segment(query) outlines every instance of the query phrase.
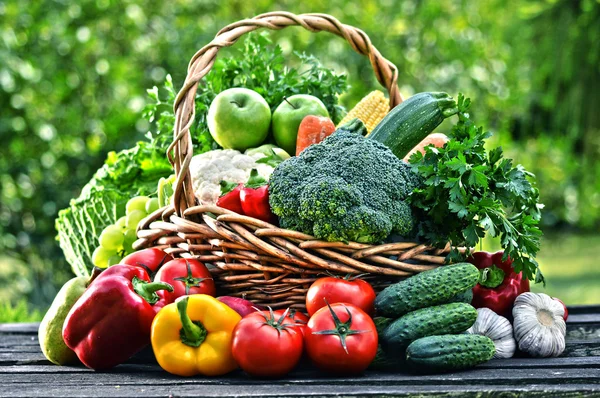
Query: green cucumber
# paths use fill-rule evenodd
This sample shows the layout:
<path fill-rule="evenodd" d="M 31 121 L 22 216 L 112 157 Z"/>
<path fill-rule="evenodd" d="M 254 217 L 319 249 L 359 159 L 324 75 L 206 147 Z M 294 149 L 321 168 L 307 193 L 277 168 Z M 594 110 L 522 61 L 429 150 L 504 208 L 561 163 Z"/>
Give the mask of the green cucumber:
<path fill-rule="evenodd" d="M 406 351 L 406 359 L 411 368 L 419 371 L 428 373 L 449 371 L 469 368 L 489 361 L 493 356 L 495 352 L 495 346 L 491 339 L 485 336 L 477 335 L 462 334 L 460 335 L 451 335 L 431 336 L 422 338 L 415 341 L 409 345 Z"/>
<path fill-rule="evenodd" d="M 383 348 L 381 338 L 385 330 L 394 320 L 390 318 L 376 317 L 373 320 L 375 324 L 379 338 L 379 342 L 376 355 L 374 359 L 369 366 L 369 369 L 373 370 L 396 371 L 402 368 L 404 355 L 391 355 Z"/>
<path fill-rule="evenodd" d="M 457 334 L 465 331 L 474 324 L 477 318 L 477 310 L 469 304 L 463 303 L 452 303 L 432 307 L 424 308 L 410 312 L 388 325 L 379 336 L 383 343 L 385 350 L 390 353 L 402 353 L 411 342 L 426 336 L 445 334 Z"/>
<path fill-rule="evenodd" d="M 473 299 L 473 290 L 471 289 L 467 289 L 467 290 L 461 293 L 460 293 L 450 300 L 449 302 L 459 302 L 464 303 L 471 304 Z"/>
<path fill-rule="evenodd" d="M 398 158 L 402 159 L 418 144 L 448 117 L 458 113 L 457 103 L 447 93 L 439 92 L 427 92 L 414 95 L 391 110 L 366 138 L 375 140 L 387 146 Z"/>
<path fill-rule="evenodd" d="M 467 263 L 459 263 L 452 265 L 442 266 L 429 271 L 423 272 L 397 283 L 387 287 L 376 297 L 375 306 L 378 315 L 387 317 L 396 318 L 408 312 L 423 308 L 450 302 L 454 297 L 468 289 L 474 288 L 479 279 L 479 271 L 474 265 Z"/>

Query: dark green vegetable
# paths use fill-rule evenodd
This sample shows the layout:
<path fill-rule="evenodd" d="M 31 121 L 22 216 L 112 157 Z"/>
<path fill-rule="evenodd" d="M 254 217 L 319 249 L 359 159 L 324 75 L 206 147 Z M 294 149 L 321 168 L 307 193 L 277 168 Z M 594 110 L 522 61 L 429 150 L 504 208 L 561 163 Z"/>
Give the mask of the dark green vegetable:
<path fill-rule="evenodd" d="M 309 146 L 299 156 L 288 159 L 277 166 L 270 178 L 269 193 L 271 209 L 278 217 L 282 227 L 301 231 L 327 241 L 353 241 L 369 243 L 380 242 L 393 232 L 402 235 L 408 234 L 413 230 L 414 221 L 411 208 L 408 204 L 408 196 L 419 183 L 418 177 L 407 164 L 398 159 L 387 147 L 375 141 L 367 139 L 355 132 L 365 127 L 360 120 L 356 120 L 339 129 L 320 143 Z"/>
<path fill-rule="evenodd" d="M 491 134 L 476 126 L 467 113 L 470 106 L 470 100 L 458 95 L 459 121 L 449 135 L 450 139 L 443 148 L 426 148 L 425 157 L 419 151 L 409 159 L 414 168 L 424 178 L 424 185 L 416 189 L 410 198 L 420 221 L 418 231 L 423 239 L 441 247 L 451 241 L 453 248 L 449 259 L 453 262 L 464 260 L 465 255 L 458 252 L 457 247 L 476 247 L 480 239 L 487 234 L 493 237 L 498 236 L 505 253 L 513 260 L 513 266 L 516 272 L 523 271 L 525 277 L 542 283 L 543 278 L 535 257 L 539 250 L 541 233 L 538 227 L 542 205 L 538 202 L 539 192 L 532 184 L 535 177 L 520 165 L 514 166 L 511 159 L 504 159 L 501 146 L 486 152 L 484 144 Z"/>
<path fill-rule="evenodd" d="M 479 278 L 479 271 L 474 265 L 467 263 L 460 263 L 455 265 L 442 266 L 432 270 L 424 272 L 387 287 L 375 299 L 375 309 L 379 315 L 389 317 L 399 317 L 408 312 L 418 309 L 447 303 L 457 295 L 475 286 Z"/>
<path fill-rule="evenodd" d="M 407 362 L 413 369 L 421 372 L 432 373 L 470 368 L 488 361 L 492 358 L 495 352 L 495 347 L 491 339 L 480 335 L 462 334 L 460 335 L 451 335 L 431 336 L 422 338 L 415 341 L 408 346 L 406 353 L 406 358 Z"/>
<path fill-rule="evenodd" d="M 457 113 L 458 109 L 455 101 L 447 93 L 437 92 L 432 93 L 426 92 L 413 95 L 390 111 L 386 116 L 375 128 L 367 138 L 380 142 L 389 147 L 398 158 L 402 159 L 419 143 L 447 118 Z"/>
<path fill-rule="evenodd" d="M 390 355 L 382 346 L 382 336 L 385 330 L 394 320 L 390 318 L 380 317 L 375 317 L 373 320 L 375 324 L 379 338 L 379 342 L 375 359 L 372 362 L 369 366 L 369 369 L 374 370 L 379 370 L 396 371 L 402 368 L 404 361 L 404 355 Z"/>
<path fill-rule="evenodd" d="M 453 303 L 424 308 L 407 313 L 387 326 L 379 336 L 387 353 L 402 353 L 405 348 L 413 341 L 423 337 L 442 334 L 455 334 L 464 332 L 473 325 L 477 318 L 477 312 L 475 308 L 468 304 L 464 303 Z"/>
<path fill-rule="evenodd" d="M 460 293 L 450 300 L 449 302 L 460 302 L 464 303 L 471 304 L 473 299 L 473 291 L 472 289 L 468 289 L 462 293 Z"/>

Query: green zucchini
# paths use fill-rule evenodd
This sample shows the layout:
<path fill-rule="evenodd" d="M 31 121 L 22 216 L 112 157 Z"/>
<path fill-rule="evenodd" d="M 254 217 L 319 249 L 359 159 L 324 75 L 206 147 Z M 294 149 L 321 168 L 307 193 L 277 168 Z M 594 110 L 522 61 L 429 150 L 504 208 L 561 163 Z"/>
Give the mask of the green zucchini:
<path fill-rule="evenodd" d="M 406 360 L 408 365 L 415 370 L 428 373 L 449 371 L 463 369 L 472 367 L 488 361 L 492 358 L 495 352 L 495 346 L 491 339 L 485 336 L 477 335 L 462 334 L 460 335 L 451 335 L 431 336 L 422 338 L 415 341 L 409 345 L 406 351 Z"/>
<path fill-rule="evenodd" d="M 407 279 L 387 287 L 376 297 L 375 306 L 378 315 L 386 317 L 397 318 L 408 312 L 423 308 L 450 302 L 454 297 L 468 289 L 474 288 L 479 279 L 479 271 L 474 265 L 467 263 L 458 263 L 458 264 L 443 266 L 418 274 Z"/>
<path fill-rule="evenodd" d="M 379 336 L 386 351 L 390 353 L 401 353 L 411 342 L 426 336 L 445 334 L 457 334 L 465 331 L 474 324 L 477 318 L 477 310 L 469 304 L 463 303 L 453 303 L 419 309 L 408 313 L 388 325 Z"/>
<path fill-rule="evenodd" d="M 375 140 L 387 146 L 398 158 L 402 159 L 418 144 L 448 117 L 458 113 L 457 103 L 446 93 L 440 92 L 425 92 L 414 95 L 391 110 L 366 138 Z"/>

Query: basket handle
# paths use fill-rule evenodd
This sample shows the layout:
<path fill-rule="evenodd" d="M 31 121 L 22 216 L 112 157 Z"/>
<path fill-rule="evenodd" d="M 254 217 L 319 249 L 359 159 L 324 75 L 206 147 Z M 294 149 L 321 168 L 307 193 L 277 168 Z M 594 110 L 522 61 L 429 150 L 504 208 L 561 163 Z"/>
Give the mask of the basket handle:
<path fill-rule="evenodd" d="M 189 130 L 195 117 L 195 97 L 199 82 L 211 69 L 215 61 L 219 48 L 232 46 L 242 35 L 260 28 L 279 30 L 289 26 L 300 26 L 312 32 L 327 31 L 342 37 L 348 42 L 357 53 L 368 56 L 374 70 L 377 80 L 388 90 L 391 109 L 403 101 L 398 89 L 397 80 L 398 71 L 395 65 L 383 57 L 380 53 L 372 44 L 367 34 L 361 30 L 348 25 L 344 25 L 335 18 L 326 14 L 305 14 L 297 15 L 286 12 L 273 12 L 259 15 L 251 19 L 246 19 L 229 25 L 220 30 L 212 41 L 197 52 L 192 58 L 188 66 L 188 73 L 183 86 L 177 95 L 174 106 L 175 115 L 174 140 L 167 151 L 167 155 L 174 168 L 177 178 L 174 191 L 174 205 L 176 213 L 181 216 L 186 209 L 196 204 L 189 167 L 193 154 L 191 136 Z"/>

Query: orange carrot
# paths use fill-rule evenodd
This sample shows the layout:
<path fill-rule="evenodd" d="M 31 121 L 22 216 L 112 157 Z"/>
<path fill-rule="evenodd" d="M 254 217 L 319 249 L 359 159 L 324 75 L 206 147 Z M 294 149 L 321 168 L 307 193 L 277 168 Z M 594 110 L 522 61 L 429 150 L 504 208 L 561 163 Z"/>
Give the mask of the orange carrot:
<path fill-rule="evenodd" d="M 326 117 L 309 115 L 304 118 L 299 126 L 296 147 L 296 156 L 300 154 L 303 150 L 309 146 L 320 142 L 335 131 L 335 126 L 331 120 Z"/>

